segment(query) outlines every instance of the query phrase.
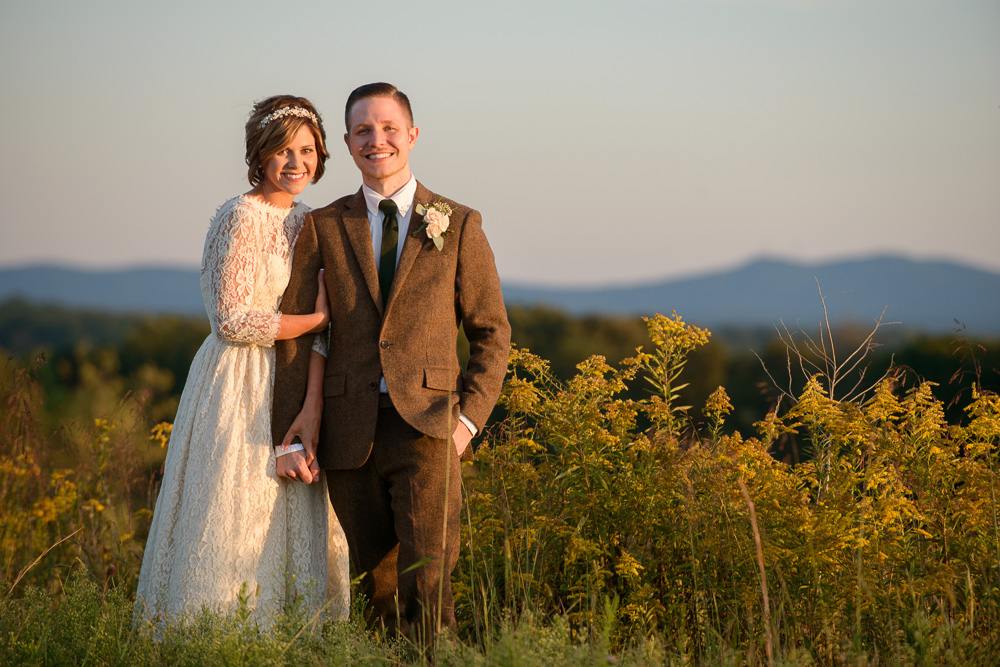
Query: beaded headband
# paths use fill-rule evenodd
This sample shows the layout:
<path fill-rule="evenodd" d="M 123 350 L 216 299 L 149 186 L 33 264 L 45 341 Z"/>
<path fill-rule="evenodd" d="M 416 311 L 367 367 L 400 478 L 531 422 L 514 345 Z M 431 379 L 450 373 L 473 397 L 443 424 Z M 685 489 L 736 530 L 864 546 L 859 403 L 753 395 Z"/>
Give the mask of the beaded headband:
<path fill-rule="evenodd" d="M 310 119 L 318 128 L 319 122 L 315 114 L 305 108 L 297 107 L 285 107 L 271 113 L 263 118 L 259 124 L 259 128 L 263 128 L 271 121 L 287 116 L 295 116 Z"/>

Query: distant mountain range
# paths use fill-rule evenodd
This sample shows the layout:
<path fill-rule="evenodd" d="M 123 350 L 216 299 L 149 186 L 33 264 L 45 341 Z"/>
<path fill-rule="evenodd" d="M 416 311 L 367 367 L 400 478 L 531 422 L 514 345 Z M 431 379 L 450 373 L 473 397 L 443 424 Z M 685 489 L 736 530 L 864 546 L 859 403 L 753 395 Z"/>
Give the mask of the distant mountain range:
<path fill-rule="evenodd" d="M 108 271 L 95 271 L 65 268 L 46 264 L 13 269 L 0 269 L 0 300 L 18 297 L 32 302 L 127 312 L 205 314 L 205 309 L 200 290 L 200 273 L 195 269 L 139 269 Z"/>
<path fill-rule="evenodd" d="M 780 322 L 814 328 L 823 316 L 820 292 L 822 288 L 831 322 L 869 324 L 886 309 L 883 322 L 900 322 L 904 328 L 933 332 L 951 331 L 956 325 L 955 319 L 968 324 L 970 332 L 982 335 L 1000 335 L 1000 273 L 993 273 L 943 261 L 919 261 L 889 256 L 868 259 L 810 264 L 767 259 L 755 261 L 737 269 L 694 278 L 604 289 L 542 289 L 528 286 L 506 285 L 503 294 L 512 303 L 549 303 L 573 313 L 597 312 L 627 314 L 669 313 L 673 309 L 687 321 L 712 328 L 723 326 L 774 326 Z"/>
<path fill-rule="evenodd" d="M 575 314 L 609 314 L 632 315 L 677 312 L 687 321 L 711 328 L 728 327 L 773 326 L 781 321 L 792 326 L 814 328 L 823 314 L 816 281 L 821 286 L 832 322 L 870 324 L 887 307 L 884 320 L 900 322 L 904 328 L 940 333 L 954 328 L 956 320 L 968 323 L 969 332 L 976 335 L 1000 335 L 1000 275 L 947 262 L 918 261 L 888 256 L 868 259 L 815 264 L 801 264 L 769 259 L 755 261 L 737 269 L 694 278 L 663 281 L 613 288 L 546 288 L 510 283 L 503 285 L 508 305 L 547 305 Z M 132 312 L 166 312 L 204 314 L 197 270 L 141 269 L 114 271 L 85 271 L 46 265 L 0 270 L 0 300 L 19 297 L 32 302 Z"/>

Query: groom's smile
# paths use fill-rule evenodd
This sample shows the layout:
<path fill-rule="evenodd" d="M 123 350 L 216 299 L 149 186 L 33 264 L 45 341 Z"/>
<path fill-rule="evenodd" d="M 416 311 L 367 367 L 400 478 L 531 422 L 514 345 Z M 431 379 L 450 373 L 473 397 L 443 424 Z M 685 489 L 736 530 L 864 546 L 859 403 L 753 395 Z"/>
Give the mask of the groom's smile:
<path fill-rule="evenodd" d="M 344 139 L 357 166 L 362 173 L 364 183 L 377 192 L 387 196 L 392 194 L 409 180 L 408 154 L 415 144 L 419 131 L 417 127 L 412 126 L 405 112 L 395 99 L 388 97 L 373 97 L 360 100 L 350 110 L 350 128 Z"/>

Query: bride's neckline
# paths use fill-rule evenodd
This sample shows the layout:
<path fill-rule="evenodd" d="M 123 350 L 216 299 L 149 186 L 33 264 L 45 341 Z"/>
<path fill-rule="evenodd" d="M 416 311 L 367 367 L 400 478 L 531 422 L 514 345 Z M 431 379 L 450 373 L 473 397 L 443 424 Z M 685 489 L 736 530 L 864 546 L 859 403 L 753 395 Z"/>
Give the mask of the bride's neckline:
<path fill-rule="evenodd" d="M 302 203 L 295 200 L 289 207 L 283 207 L 272 204 L 253 194 L 249 193 L 243 193 L 240 197 L 251 202 L 256 205 L 264 209 L 276 211 L 277 212 L 286 213 L 297 206 L 298 206 Z"/>

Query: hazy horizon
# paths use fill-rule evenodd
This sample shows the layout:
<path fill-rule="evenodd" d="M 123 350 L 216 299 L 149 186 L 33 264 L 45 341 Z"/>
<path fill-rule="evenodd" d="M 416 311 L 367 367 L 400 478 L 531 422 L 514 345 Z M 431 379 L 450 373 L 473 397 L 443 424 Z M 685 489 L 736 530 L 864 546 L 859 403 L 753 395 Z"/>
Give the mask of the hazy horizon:
<path fill-rule="evenodd" d="M 901 260 L 922 263 L 943 263 L 1000 276 L 1000 269 L 977 266 L 972 263 L 946 258 L 920 258 L 890 253 L 871 253 L 852 256 L 836 257 L 813 260 L 773 256 L 764 254 L 737 262 L 729 266 L 706 268 L 685 274 L 635 279 L 612 280 L 600 283 L 584 282 L 571 284 L 513 279 L 501 275 L 501 282 L 510 287 L 560 290 L 565 289 L 609 289 L 641 287 L 665 283 L 681 282 L 731 273 L 761 263 L 777 263 L 806 268 L 830 266 L 839 264 L 883 260 Z M 70 261 L 34 261 L 20 263 L 0 264 L 0 271 L 46 268 L 51 268 L 95 274 L 148 270 L 185 271 L 196 272 L 200 270 L 200 265 L 141 263 L 112 266 L 96 266 L 75 265 Z"/>

